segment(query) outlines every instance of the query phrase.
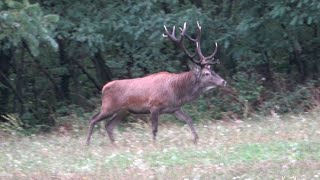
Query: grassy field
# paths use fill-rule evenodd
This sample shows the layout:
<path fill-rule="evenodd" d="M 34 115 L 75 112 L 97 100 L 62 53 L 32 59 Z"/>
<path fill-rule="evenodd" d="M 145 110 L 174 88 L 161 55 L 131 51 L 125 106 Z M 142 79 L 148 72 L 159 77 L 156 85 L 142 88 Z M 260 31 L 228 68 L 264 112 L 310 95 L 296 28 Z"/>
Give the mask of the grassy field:
<path fill-rule="evenodd" d="M 201 139 L 197 145 L 193 145 L 191 132 L 186 125 L 164 121 L 160 124 L 157 143 L 152 143 L 151 129 L 148 123 L 141 122 L 124 125 L 115 131 L 117 141 L 115 146 L 111 145 L 107 137 L 102 133 L 102 129 L 96 129 L 91 146 L 84 146 L 86 130 L 81 123 L 72 125 L 64 124 L 52 133 L 48 134 L 25 137 L 2 135 L 0 139 L 0 179 L 316 179 L 320 178 L 320 109 L 300 115 L 288 115 L 281 117 L 275 115 L 271 117 L 256 117 L 252 119 L 234 122 L 212 121 L 203 121 L 195 125 Z"/>

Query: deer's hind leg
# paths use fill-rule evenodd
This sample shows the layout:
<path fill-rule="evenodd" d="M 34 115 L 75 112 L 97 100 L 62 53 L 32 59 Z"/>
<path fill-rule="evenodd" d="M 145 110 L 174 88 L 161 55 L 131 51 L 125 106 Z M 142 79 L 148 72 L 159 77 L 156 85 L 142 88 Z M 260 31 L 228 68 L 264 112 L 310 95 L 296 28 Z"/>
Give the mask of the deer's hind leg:
<path fill-rule="evenodd" d="M 128 112 L 124 111 L 120 111 L 115 114 L 114 115 L 109 121 L 105 123 L 105 128 L 109 137 L 110 140 L 113 144 L 115 140 L 114 141 L 113 131 L 114 127 L 120 123 L 122 119 L 124 119 L 128 114 Z"/>
<path fill-rule="evenodd" d="M 106 108 L 102 108 L 100 112 L 96 114 L 90 119 L 90 123 L 89 127 L 88 132 L 86 143 L 88 146 L 90 143 L 90 142 L 93 131 L 94 126 L 99 122 L 105 119 L 115 115 L 116 113 L 116 111 L 108 111 L 108 109 Z"/>

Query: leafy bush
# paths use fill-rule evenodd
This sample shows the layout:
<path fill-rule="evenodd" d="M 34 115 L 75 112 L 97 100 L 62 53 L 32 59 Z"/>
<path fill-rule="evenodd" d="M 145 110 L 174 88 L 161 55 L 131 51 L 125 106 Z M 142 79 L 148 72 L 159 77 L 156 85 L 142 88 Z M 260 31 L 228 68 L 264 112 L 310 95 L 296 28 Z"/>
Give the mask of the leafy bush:
<path fill-rule="evenodd" d="M 278 113 L 297 112 L 295 113 L 307 111 L 315 107 L 316 107 L 319 102 L 319 92 L 320 87 L 319 85 L 320 81 L 311 81 L 304 85 L 298 85 L 294 87 L 292 91 L 287 90 L 278 92 L 273 92 L 271 98 L 264 102 L 259 109 L 263 113 L 269 113 L 270 111 L 274 111 Z"/>
<path fill-rule="evenodd" d="M 220 45 L 217 57 L 221 59 L 222 67 L 218 73 L 229 82 L 229 88 L 211 91 L 194 104 L 184 107 L 196 119 L 211 119 L 248 117 L 252 113 L 275 111 L 282 113 L 290 111 L 307 111 L 319 97 L 319 85 L 306 83 L 311 79 L 319 79 L 320 71 L 319 51 L 320 37 L 319 30 L 320 0 L 308 0 L 304 1 L 292 0 L 288 1 L 266 0 L 218 1 L 206 0 L 184 1 L 154 0 L 150 1 L 72 0 L 65 1 L 47 0 L 5 0 L 0 3 L 0 115 L 14 113 L 19 114 L 19 118 L 31 126 L 44 125 L 45 129 L 54 126 L 55 116 L 65 116 L 80 106 L 84 112 L 93 110 L 86 100 L 99 97 L 103 84 L 112 80 L 139 77 L 159 71 L 181 72 L 187 70 L 188 60 L 180 49 L 162 37 L 164 23 L 169 27 L 176 25 L 177 33 L 183 22 L 188 22 L 188 35 L 194 37 L 197 20 L 203 26 L 201 44 L 204 54 L 209 54 L 215 41 Z M 186 47 L 191 51 L 195 49 L 186 43 Z M 281 74 L 280 83 L 277 74 Z"/>

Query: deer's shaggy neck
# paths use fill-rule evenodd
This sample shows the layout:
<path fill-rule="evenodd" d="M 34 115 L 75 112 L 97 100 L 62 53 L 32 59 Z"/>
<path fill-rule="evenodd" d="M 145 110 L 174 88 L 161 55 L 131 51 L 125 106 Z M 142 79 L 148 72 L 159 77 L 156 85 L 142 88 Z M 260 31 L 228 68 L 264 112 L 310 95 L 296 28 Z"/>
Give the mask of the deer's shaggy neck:
<path fill-rule="evenodd" d="M 202 93 L 201 88 L 199 85 L 199 81 L 197 75 L 195 71 L 191 70 L 191 71 L 178 74 L 172 80 L 172 86 L 174 89 L 175 94 L 177 98 L 182 103 L 189 102 L 193 100 L 198 97 Z"/>

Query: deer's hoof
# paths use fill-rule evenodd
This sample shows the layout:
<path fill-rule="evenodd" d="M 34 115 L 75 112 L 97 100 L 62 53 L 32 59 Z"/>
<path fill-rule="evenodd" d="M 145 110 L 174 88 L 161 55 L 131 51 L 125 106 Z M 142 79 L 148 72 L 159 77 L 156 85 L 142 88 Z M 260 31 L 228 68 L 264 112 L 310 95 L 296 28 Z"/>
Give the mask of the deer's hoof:
<path fill-rule="evenodd" d="M 196 143 L 197 145 L 199 138 L 198 137 L 195 137 L 193 141 L 195 145 Z"/>

